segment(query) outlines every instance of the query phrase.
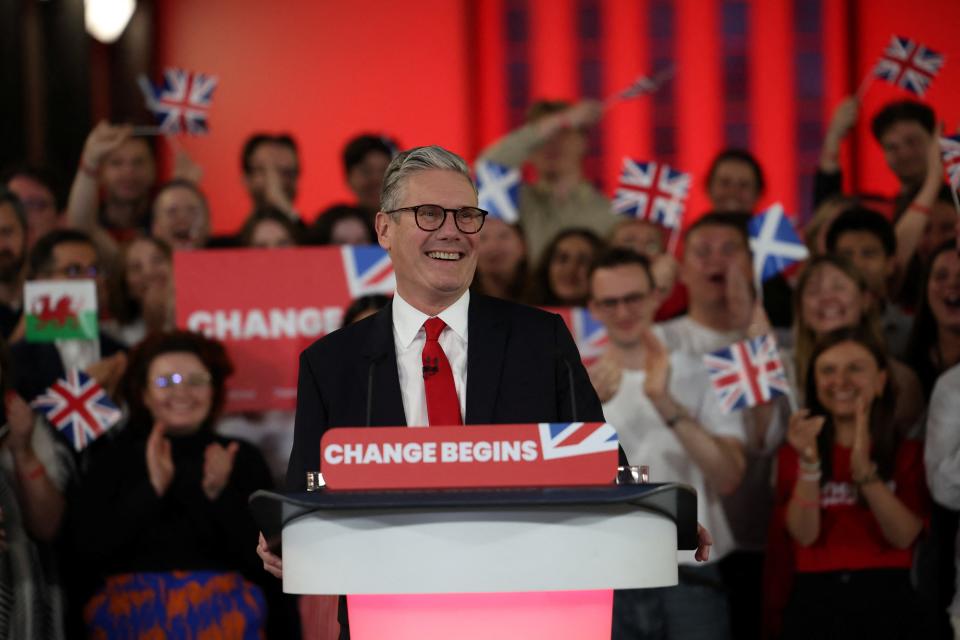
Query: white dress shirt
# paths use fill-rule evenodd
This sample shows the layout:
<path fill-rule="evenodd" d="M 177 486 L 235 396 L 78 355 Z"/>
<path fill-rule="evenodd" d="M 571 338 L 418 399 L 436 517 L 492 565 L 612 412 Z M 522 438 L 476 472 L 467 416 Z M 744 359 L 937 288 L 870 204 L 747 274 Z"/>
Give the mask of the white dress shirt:
<path fill-rule="evenodd" d="M 428 426 L 429 424 L 422 370 L 422 352 L 426 339 L 423 325 L 430 317 L 412 306 L 397 293 L 393 296 L 393 330 L 399 378 L 404 411 L 408 426 Z M 437 315 L 446 325 L 439 338 L 439 342 L 451 366 L 461 414 L 461 418 L 465 418 L 467 371 L 468 311 L 470 294 L 467 290 L 458 300 Z"/>

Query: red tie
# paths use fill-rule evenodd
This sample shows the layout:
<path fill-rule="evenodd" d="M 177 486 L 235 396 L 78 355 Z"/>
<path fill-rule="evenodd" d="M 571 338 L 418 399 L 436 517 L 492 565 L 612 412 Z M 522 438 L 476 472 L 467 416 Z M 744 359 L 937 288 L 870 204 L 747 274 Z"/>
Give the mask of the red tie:
<path fill-rule="evenodd" d="M 459 402 L 456 391 L 451 366 L 438 340 L 446 325 L 438 316 L 427 320 L 424 324 L 426 339 L 422 352 L 423 374 L 429 425 L 434 426 L 451 426 L 462 425 Z"/>

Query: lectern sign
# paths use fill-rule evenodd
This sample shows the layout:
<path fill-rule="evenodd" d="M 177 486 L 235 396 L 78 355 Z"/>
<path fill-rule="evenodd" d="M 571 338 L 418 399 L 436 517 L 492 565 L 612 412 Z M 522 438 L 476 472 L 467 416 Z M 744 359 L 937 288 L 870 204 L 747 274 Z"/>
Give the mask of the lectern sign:
<path fill-rule="evenodd" d="M 321 470 L 328 489 L 398 489 L 608 485 L 615 481 L 618 462 L 618 441 L 615 429 L 610 424 L 578 422 L 421 428 L 396 427 L 376 428 L 340 428 L 327 431 L 321 441 Z"/>

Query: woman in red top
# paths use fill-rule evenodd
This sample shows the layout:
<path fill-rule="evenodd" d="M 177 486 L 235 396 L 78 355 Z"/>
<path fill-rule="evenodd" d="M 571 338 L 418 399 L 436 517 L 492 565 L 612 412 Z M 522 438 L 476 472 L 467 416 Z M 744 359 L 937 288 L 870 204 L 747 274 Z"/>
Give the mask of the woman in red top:
<path fill-rule="evenodd" d="M 788 431 L 788 443 L 779 451 L 777 493 L 786 501 L 786 527 L 794 542 L 797 572 L 794 587 L 784 618 L 784 638 L 917 638 L 916 600 L 909 578 L 913 547 L 924 525 L 927 503 L 921 443 L 904 439 L 892 425 L 894 397 L 890 391 L 886 355 L 872 337 L 854 329 L 843 329 L 823 337 L 815 346 L 807 376 L 808 409 L 793 415 Z"/>

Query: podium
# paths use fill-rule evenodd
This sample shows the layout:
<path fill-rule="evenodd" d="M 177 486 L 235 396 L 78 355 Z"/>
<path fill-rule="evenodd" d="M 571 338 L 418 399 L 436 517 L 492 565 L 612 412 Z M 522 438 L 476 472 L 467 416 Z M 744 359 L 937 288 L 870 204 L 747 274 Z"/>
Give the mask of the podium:
<path fill-rule="evenodd" d="M 610 638 L 612 589 L 660 587 L 677 584 L 677 549 L 696 549 L 696 493 L 689 487 L 672 483 L 593 487 L 517 489 L 319 492 L 284 494 L 259 491 L 251 497 L 251 506 L 272 547 L 282 538 L 285 592 L 299 594 L 348 594 L 351 638 L 534 638 L 567 639 Z"/>

